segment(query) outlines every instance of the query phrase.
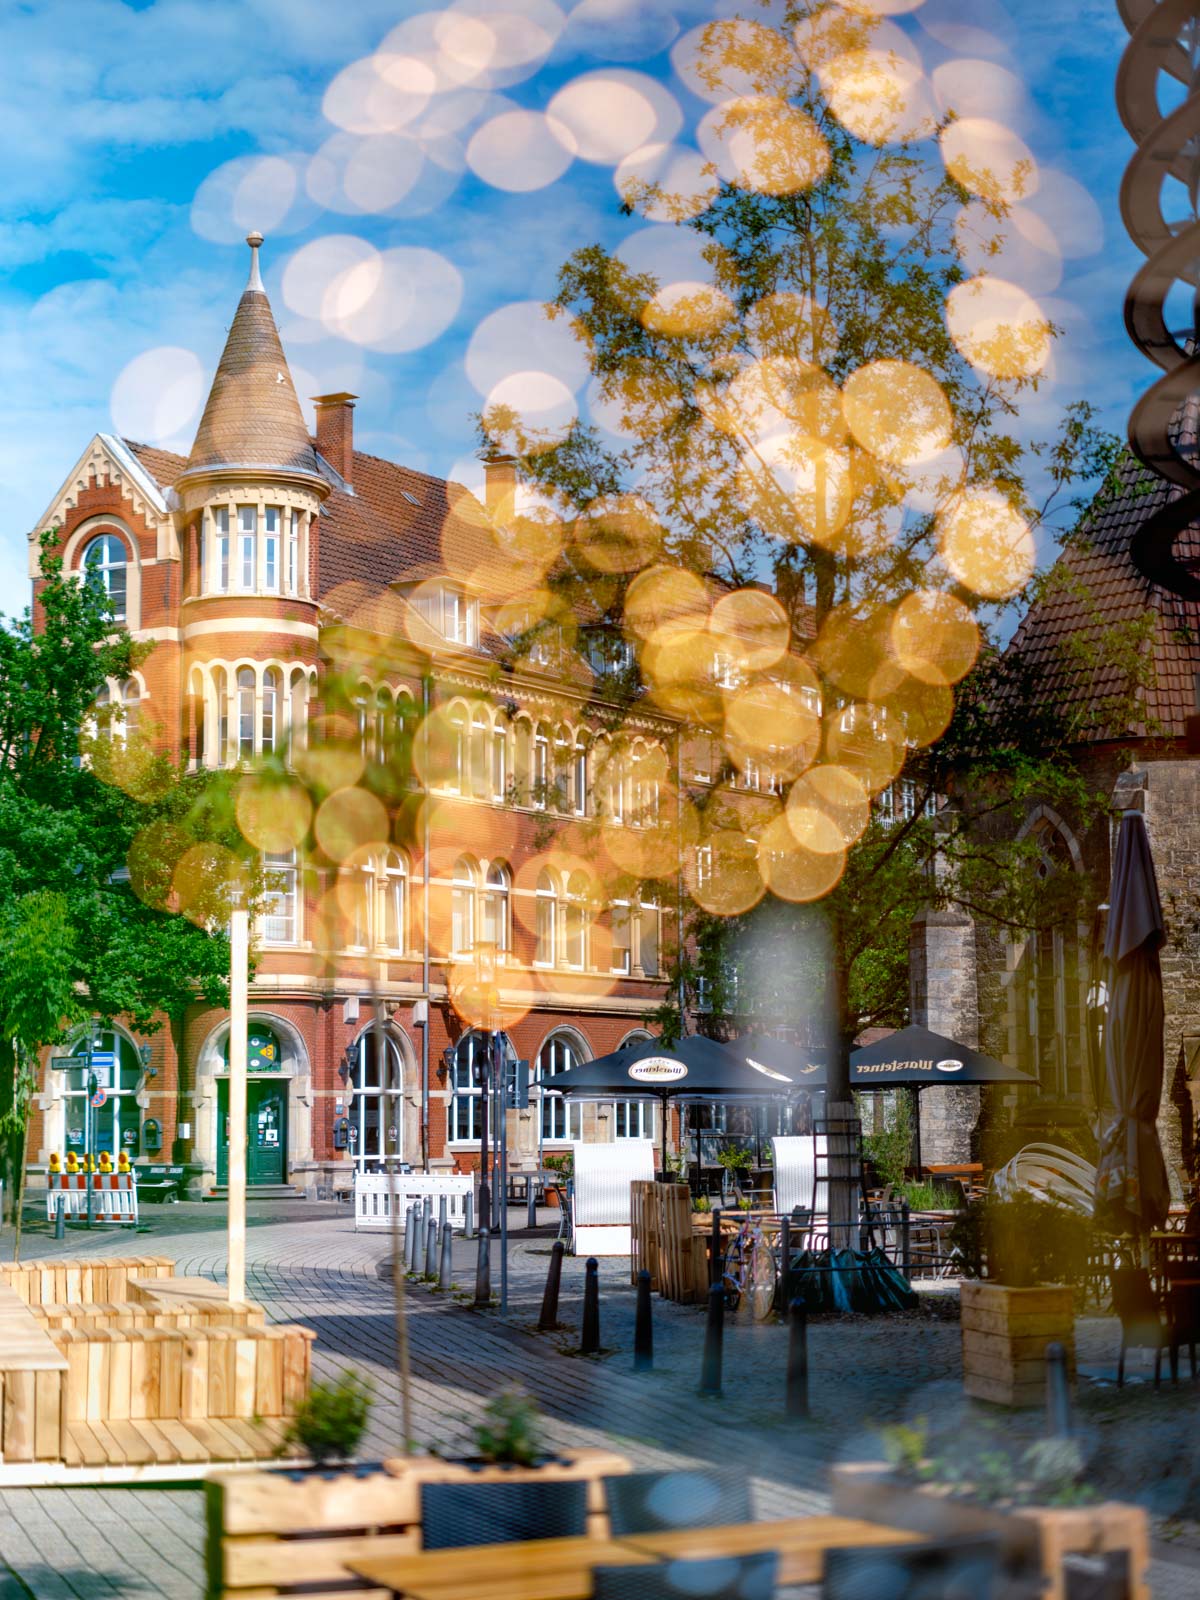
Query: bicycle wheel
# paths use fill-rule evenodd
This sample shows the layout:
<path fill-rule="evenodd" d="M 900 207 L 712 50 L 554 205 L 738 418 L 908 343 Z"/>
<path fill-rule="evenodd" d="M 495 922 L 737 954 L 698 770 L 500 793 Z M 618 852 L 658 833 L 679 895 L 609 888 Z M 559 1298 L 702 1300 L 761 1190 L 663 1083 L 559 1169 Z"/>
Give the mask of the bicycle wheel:
<path fill-rule="evenodd" d="M 776 1290 L 776 1277 L 774 1255 L 762 1241 L 757 1241 L 750 1250 L 743 1290 L 752 1318 L 760 1322 L 770 1315 L 774 1305 Z"/>

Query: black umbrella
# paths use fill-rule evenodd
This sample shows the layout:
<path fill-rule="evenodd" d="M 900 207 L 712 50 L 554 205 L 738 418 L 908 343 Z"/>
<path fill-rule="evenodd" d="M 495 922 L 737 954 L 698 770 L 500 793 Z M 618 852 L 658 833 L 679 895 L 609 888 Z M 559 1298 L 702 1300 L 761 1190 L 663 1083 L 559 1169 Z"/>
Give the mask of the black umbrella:
<path fill-rule="evenodd" d="M 1157 1129 L 1164 1068 L 1163 1047 L 1164 1011 L 1159 951 L 1167 937 L 1148 838 L 1142 814 L 1128 811 L 1122 817 L 1113 870 L 1105 952 L 1109 973 L 1109 997 L 1105 1042 L 1106 1081 L 1113 1114 L 1102 1136 L 1096 1183 L 1096 1214 L 1117 1231 L 1147 1231 L 1164 1222 L 1169 1208 L 1169 1185 Z"/>
<path fill-rule="evenodd" d="M 668 1047 L 656 1039 L 642 1040 L 594 1060 L 576 1064 L 553 1078 L 552 1085 L 557 1092 L 598 1097 L 630 1097 L 652 1094 L 663 1103 L 662 1151 L 664 1172 L 666 1168 L 666 1111 L 669 1098 L 711 1098 L 721 1100 L 791 1094 L 796 1085 L 789 1075 L 768 1064 L 751 1064 L 735 1049 L 699 1035 L 687 1035 Z"/>
<path fill-rule="evenodd" d="M 932 1085 L 1035 1084 L 1036 1080 L 1017 1068 L 1010 1067 L 989 1055 L 914 1023 L 850 1054 L 850 1081 L 852 1088 L 868 1090 L 909 1087 L 919 1091 Z M 795 1077 L 799 1086 L 824 1087 L 826 1078 L 825 1066 L 800 1047 L 766 1037 L 746 1036 L 736 1041 L 736 1047 L 748 1060 Z M 916 1120 L 917 1141 L 916 1160 L 920 1165 L 919 1115 Z"/>

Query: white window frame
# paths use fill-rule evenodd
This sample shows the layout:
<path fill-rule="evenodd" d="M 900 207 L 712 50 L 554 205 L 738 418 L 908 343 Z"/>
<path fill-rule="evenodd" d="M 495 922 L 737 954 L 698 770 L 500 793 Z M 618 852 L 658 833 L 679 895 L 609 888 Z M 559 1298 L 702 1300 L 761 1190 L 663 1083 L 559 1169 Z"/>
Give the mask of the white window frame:
<path fill-rule="evenodd" d="M 123 540 L 115 533 L 101 533 L 87 542 L 82 553 L 81 566 L 85 582 L 92 582 L 98 577 L 99 584 L 108 600 L 114 621 L 123 622 L 128 621 L 128 583 L 129 553 Z M 119 596 L 114 598 L 114 585 L 119 591 Z M 119 553 L 119 559 L 114 559 L 114 552 Z M 119 572 L 120 583 L 115 582 Z M 97 557 L 93 560 L 93 552 L 97 552 Z"/>
<path fill-rule="evenodd" d="M 267 890 L 263 909 L 258 921 L 257 933 L 261 943 L 272 945 L 295 945 L 300 940 L 300 906 L 298 892 L 298 866 L 295 849 L 287 852 L 263 853 L 263 866 L 266 871 L 284 880 L 282 886 Z"/>
<path fill-rule="evenodd" d="M 257 588 L 258 516 L 258 506 L 240 504 L 237 508 L 237 568 L 240 591 L 251 592 Z"/>
<path fill-rule="evenodd" d="M 547 1095 L 541 1099 L 541 1137 L 543 1145 L 559 1144 L 582 1140 L 583 1104 L 579 1101 L 568 1097 Z M 552 1088 L 555 1076 L 584 1060 L 571 1034 L 556 1031 L 543 1042 L 536 1061 L 535 1082 L 540 1086 Z"/>

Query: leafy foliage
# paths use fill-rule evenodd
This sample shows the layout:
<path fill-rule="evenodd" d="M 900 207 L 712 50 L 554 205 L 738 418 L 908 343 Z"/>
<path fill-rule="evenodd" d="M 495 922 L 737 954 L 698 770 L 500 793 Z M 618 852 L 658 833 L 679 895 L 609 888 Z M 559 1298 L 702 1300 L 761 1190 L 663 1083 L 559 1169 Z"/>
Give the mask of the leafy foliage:
<path fill-rule="evenodd" d="M 353 1459 L 365 1430 L 374 1393 L 369 1382 L 353 1369 L 347 1369 L 332 1383 L 314 1381 L 289 1425 L 284 1442 L 300 1446 L 318 1468 L 330 1461 L 347 1461 Z"/>
<path fill-rule="evenodd" d="M 527 1466 L 533 1464 L 544 1451 L 538 1428 L 538 1409 L 536 1403 L 522 1387 L 514 1384 L 501 1389 L 487 1402 L 483 1419 L 475 1431 L 475 1441 L 480 1456 L 488 1462 L 505 1462 Z"/>
<path fill-rule="evenodd" d="M 967 276 L 972 247 L 986 258 L 1003 234 L 1008 205 L 986 189 L 968 210 L 975 247 L 962 241 L 967 190 L 912 143 L 868 148 L 832 115 L 819 70 L 833 55 L 870 47 L 872 21 L 797 0 L 759 22 L 708 25 L 696 71 L 807 118 L 827 158 L 810 183 L 774 181 L 787 162 L 786 139 L 761 140 L 758 181 L 721 181 L 705 206 L 676 213 L 703 253 L 713 285 L 666 315 L 659 280 L 592 244 L 564 264 L 551 314 L 567 319 L 587 354 L 604 428 L 581 421 L 555 437 L 498 408 L 480 418 L 481 439 L 517 456 L 522 477 L 538 487 L 574 534 L 549 581 L 557 599 L 613 635 L 630 635 L 628 596 L 647 566 L 671 567 L 725 592 L 765 582 L 787 611 L 794 656 L 802 650 L 825 711 L 826 760 L 843 706 L 866 722 L 901 718 L 909 733 L 904 807 L 880 808 L 849 842 L 843 872 L 814 909 L 805 893 L 727 910 L 691 896 L 673 984 L 655 1018 L 669 1040 L 682 1028 L 679 992 L 709 995 L 705 1028 L 827 1017 L 834 1089 L 846 1077 L 848 1049 L 863 1029 L 907 1021 L 908 945 L 914 916 L 955 907 L 989 925 L 1023 931 L 1072 922 L 1087 886 L 1078 874 L 1047 874 L 1038 838 L 1018 833 L 1035 798 L 1086 828 L 1106 802 L 1079 772 L 1072 751 L 1081 713 L 1045 691 L 1046 675 L 997 648 L 995 600 L 1020 588 L 1025 575 L 998 591 L 945 556 L 939 517 L 973 491 L 985 491 L 1032 532 L 1060 535 L 1078 514 L 1080 487 L 1099 478 L 1112 493 L 1120 453 L 1085 401 L 1068 407 L 1053 438 L 1026 443 L 1020 423 L 1023 399 L 1039 390 L 1038 363 L 999 376 L 972 365 L 947 325 L 947 299 Z M 729 696 L 711 676 L 680 683 L 678 658 L 643 641 L 636 673 L 605 679 L 605 697 L 628 705 L 645 698 L 724 739 L 721 767 L 700 809 L 700 837 L 748 841 L 734 869 L 747 873 L 779 807 L 772 794 L 745 795 L 748 754 L 724 723 Z M 895 605 L 930 587 L 968 609 L 984 645 L 956 692 L 948 724 L 924 729 L 929 689 L 896 688 L 886 641 Z M 947 407 L 947 446 L 929 467 L 903 458 L 886 438 L 876 451 L 845 441 L 842 400 L 850 381 L 880 361 L 932 378 Z M 1123 731 L 1145 665 L 1140 622 L 1100 646 L 1113 652 L 1112 723 Z M 638 521 L 636 550 L 595 539 L 596 524 Z M 847 489 L 832 511 L 825 483 L 843 447 Z M 765 439 L 761 417 L 773 407 L 786 431 Z M 798 771 L 794 748 L 773 752 L 787 779 Z M 627 210 L 665 199 L 654 189 L 627 195 Z M 877 404 L 866 429 L 893 426 Z M 1086 668 L 1076 645 L 1066 670 Z"/>
<path fill-rule="evenodd" d="M 885 1112 L 887 1123 L 884 1130 L 863 1134 L 863 1150 L 882 1183 L 898 1191 L 903 1185 L 913 1151 L 913 1121 L 911 1101 L 908 1092 L 903 1090 L 891 1096 Z M 868 1118 L 863 1115 L 865 1098 L 861 1092 L 856 1092 L 855 1100 L 863 1126 L 868 1126 Z"/>

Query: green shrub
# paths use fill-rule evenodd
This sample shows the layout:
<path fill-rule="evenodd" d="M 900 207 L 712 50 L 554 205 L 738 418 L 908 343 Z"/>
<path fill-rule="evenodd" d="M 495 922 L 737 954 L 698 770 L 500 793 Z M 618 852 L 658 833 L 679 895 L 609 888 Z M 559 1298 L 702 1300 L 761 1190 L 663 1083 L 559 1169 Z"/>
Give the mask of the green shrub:
<path fill-rule="evenodd" d="M 565 1182 L 573 1177 L 574 1165 L 574 1160 L 572 1151 L 560 1154 L 545 1156 L 542 1163 L 545 1170 L 558 1173 Z"/>
<path fill-rule="evenodd" d="M 753 1165 L 753 1156 L 749 1149 L 741 1145 L 727 1144 L 717 1153 L 717 1161 L 726 1171 L 735 1176 L 750 1170 Z"/>
<path fill-rule="evenodd" d="M 906 1170 L 912 1158 L 913 1138 L 914 1131 L 909 1093 L 903 1089 L 897 1092 L 887 1113 L 888 1123 L 883 1132 L 863 1134 L 863 1152 L 873 1167 L 880 1182 L 896 1189 L 904 1182 Z M 860 1090 L 855 1096 L 860 1120 L 865 1123 L 866 1097 Z"/>
<path fill-rule="evenodd" d="M 485 1407 L 484 1418 L 475 1431 L 475 1441 L 478 1452 L 485 1461 L 530 1465 L 544 1452 L 538 1431 L 538 1410 L 535 1402 L 520 1385 L 510 1385 L 497 1392 Z"/>
<path fill-rule="evenodd" d="M 711 1199 L 706 1195 L 701 1195 L 694 1198 L 692 1204 L 692 1211 L 698 1213 L 710 1213 L 712 1209 Z"/>
<path fill-rule="evenodd" d="M 957 1192 L 942 1188 L 932 1181 L 905 1180 L 895 1187 L 893 1201 L 907 1200 L 911 1210 L 956 1210 L 961 1203 Z"/>
<path fill-rule="evenodd" d="M 353 1458 L 364 1432 L 373 1396 L 370 1384 L 351 1368 L 345 1372 L 333 1383 L 314 1382 L 290 1423 L 285 1438 L 285 1444 L 297 1444 L 317 1467 L 334 1460 L 345 1461 Z"/>

